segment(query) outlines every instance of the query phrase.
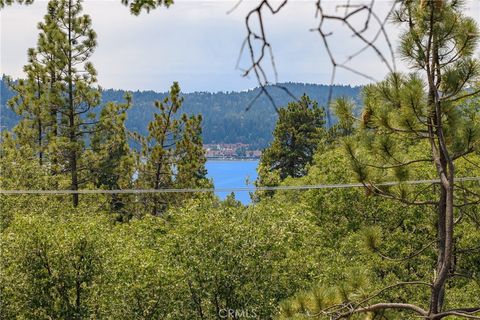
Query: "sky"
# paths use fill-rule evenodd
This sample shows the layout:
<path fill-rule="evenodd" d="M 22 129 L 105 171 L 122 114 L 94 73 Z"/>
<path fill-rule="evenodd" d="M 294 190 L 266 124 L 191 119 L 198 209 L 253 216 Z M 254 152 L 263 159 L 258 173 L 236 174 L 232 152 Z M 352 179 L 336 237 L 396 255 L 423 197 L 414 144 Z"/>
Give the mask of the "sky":
<path fill-rule="evenodd" d="M 204 91 L 238 91 L 250 89 L 258 85 L 255 77 L 242 77 L 242 71 L 236 66 L 242 44 L 246 35 L 245 16 L 260 0 L 244 0 L 232 13 L 226 14 L 238 2 L 227 0 L 178 0 L 169 9 L 161 8 L 136 16 L 131 15 L 126 7 L 120 4 L 120 0 L 85 0 L 83 13 L 90 14 L 98 39 L 98 45 L 91 60 L 98 72 L 98 82 L 104 88 L 167 91 L 173 81 L 178 81 L 183 92 Z M 276 16 L 265 13 L 265 24 L 267 35 L 272 46 L 279 82 L 301 82 L 329 84 L 332 76 L 331 64 L 318 33 L 309 31 L 319 25 L 315 15 L 315 0 L 291 0 Z M 13 5 L 0 11 L 0 72 L 17 78 L 23 76 L 22 68 L 27 62 L 27 49 L 36 45 L 38 32 L 37 25 L 43 18 L 46 11 L 47 1 L 37 0 L 30 6 Z M 344 24 L 327 24 L 327 31 L 332 31 L 330 48 L 340 62 L 362 47 L 361 43 L 353 38 Z M 367 50 L 348 63 L 376 80 L 382 79 L 389 70 L 372 50 Z M 334 83 L 354 85 L 364 84 L 373 81 L 346 70 L 337 70 Z M 471 0 L 467 4 L 467 14 L 480 22 L 480 1 Z M 377 8 L 380 16 L 390 8 L 391 1 L 378 1 Z M 337 5 L 345 1 L 327 1 L 327 9 L 334 13 L 338 11 Z M 385 55 L 389 57 L 385 40 L 380 37 L 376 43 Z M 391 26 L 387 30 L 393 43 L 399 32 L 398 28 Z M 240 60 L 240 68 L 249 66 L 248 55 L 244 54 Z M 276 81 L 272 69 L 267 67 L 270 82 Z M 404 71 L 408 69 L 396 58 L 398 70 Z M 373 29 L 364 34 L 371 38 L 375 34 Z M 353 23 L 361 23 L 363 18 L 359 17 Z"/>

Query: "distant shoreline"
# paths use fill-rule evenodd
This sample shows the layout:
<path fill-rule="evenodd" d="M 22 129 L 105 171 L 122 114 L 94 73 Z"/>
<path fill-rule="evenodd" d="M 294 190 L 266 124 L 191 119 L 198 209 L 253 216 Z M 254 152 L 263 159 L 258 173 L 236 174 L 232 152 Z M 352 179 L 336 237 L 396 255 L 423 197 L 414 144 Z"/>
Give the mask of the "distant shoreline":
<path fill-rule="evenodd" d="M 261 159 L 257 158 L 208 158 L 207 156 L 207 161 L 219 161 L 217 162 L 226 161 L 258 161 Z"/>

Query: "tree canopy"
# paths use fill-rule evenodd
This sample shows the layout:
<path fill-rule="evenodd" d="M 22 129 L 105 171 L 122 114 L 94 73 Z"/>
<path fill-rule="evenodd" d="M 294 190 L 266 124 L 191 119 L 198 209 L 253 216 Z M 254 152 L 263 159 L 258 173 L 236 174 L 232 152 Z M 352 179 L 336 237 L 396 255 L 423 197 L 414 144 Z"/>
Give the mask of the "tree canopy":
<path fill-rule="evenodd" d="M 284 108 L 280 108 L 278 114 L 278 119 L 273 134 L 274 138 L 270 145 L 263 151 L 258 168 L 259 175 L 255 185 L 259 186 L 274 186 L 288 177 L 298 178 L 303 176 L 307 173 L 308 167 L 312 162 L 315 153 L 325 137 L 325 117 L 323 109 L 319 107 L 317 102 L 312 100 L 304 94 L 299 101 L 290 103 Z M 256 194 L 260 196 L 262 192 Z"/>
<path fill-rule="evenodd" d="M 97 43 L 89 17 L 81 14 L 81 2 L 72 0 L 51 0 L 44 20 L 39 26 L 38 47 L 30 50 L 25 79 L 10 83 L 13 93 L 9 105 L 20 121 L 0 136 L 0 319 L 204 319 L 249 317 L 263 319 L 414 319 L 480 319 L 480 125 L 480 63 L 475 56 L 480 37 L 477 25 L 461 11 L 460 1 L 397 1 L 393 17 L 402 32 L 398 50 L 411 67 L 410 73 L 391 73 L 384 80 L 364 87 L 362 108 L 345 96 L 332 104 L 340 121 L 330 128 L 324 128 L 324 111 L 308 95 L 280 110 L 274 140 L 262 159 L 261 185 L 278 185 L 280 189 L 246 207 L 230 196 L 223 202 L 210 192 L 172 192 L 171 188 L 209 188 L 202 145 L 202 116 L 186 113 L 179 83 L 174 82 L 168 94 L 154 103 L 155 114 L 141 133 L 127 130 L 128 111 L 136 107 L 130 94 L 102 104 L 93 66 L 88 61 Z M 145 2 L 152 7 L 169 2 Z M 21 190 L 44 192 L 31 195 Z"/>

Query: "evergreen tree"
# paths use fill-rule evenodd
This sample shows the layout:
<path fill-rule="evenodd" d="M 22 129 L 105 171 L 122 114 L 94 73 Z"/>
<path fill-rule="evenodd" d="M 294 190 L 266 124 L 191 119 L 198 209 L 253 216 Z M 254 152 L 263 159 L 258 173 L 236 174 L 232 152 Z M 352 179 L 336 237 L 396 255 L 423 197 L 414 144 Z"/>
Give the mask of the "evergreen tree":
<path fill-rule="evenodd" d="M 437 262 L 431 286 L 430 300 L 423 316 L 436 320 L 445 310 L 447 282 L 454 276 L 456 258 L 454 254 L 454 231 L 455 221 L 461 207 L 474 204 L 471 197 L 463 195 L 461 189 L 469 190 L 468 185 L 459 187 L 455 167 L 458 160 L 478 150 L 480 139 L 479 113 L 470 108 L 467 102 L 469 97 L 479 93 L 475 87 L 480 76 L 480 62 L 473 56 L 480 37 L 477 25 L 474 20 L 463 15 L 460 1 L 441 0 L 437 1 L 405 1 L 395 14 L 396 23 L 407 27 L 401 38 L 399 50 L 402 56 L 417 72 L 406 75 L 393 74 L 383 82 L 365 88 L 365 112 L 369 115 L 363 117 L 364 135 L 367 140 L 367 153 L 375 158 L 375 166 L 365 163 L 352 152 L 350 152 L 361 181 L 368 181 L 375 175 L 367 170 L 379 168 L 381 173 L 389 172 L 401 181 L 407 179 L 417 163 L 424 162 L 430 163 L 439 182 L 436 199 L 422 199 L 417 190 L 412 193 L 402 186 L 395 190 L 373 186 L 369 188 L 372 192 L 397 199 L 408 204 L 431 204 L 437 209 Z M 410 158 L 402 150 L 401 140 L 413 143 L 424 143 L 424 157 Z M 470 311 L 460 307 L 457 311 L 467 316 Z"/>
<path fill-rule="evenodd" d="M 330 145 L 337 143 L 341 137 L 345 137 L 354 134 L 356 130 L 355 125 L 355 121 L 356 119 L 353 115 L 355 106 L 354 101 L 346 97 L 340 97 L 334 101 L 332 107 L 336 112 L 338 116 L 338 123 L 337 123 L 329 128 L 327 134 L 327 144 Z"/>
<path fill-rule="evenodd" d="M 10 85 L 18 95 L 8 101 L 10 107 L 22 118 L 13 129 L 19 144 L 25 145 L 29 145 L 30 149 L 33 154 L 27 154 L 23 155 L 29 159 L 37 158 L 39 164 L 43 166 L 44 160 L 44 155 L 46 147 L 46 134 L 48 118 L 43 107 L 42 98 L 42 82 L 37 78 L 42 76 L 38 74 L 28 74 L 27 80 L 20 80 Z"/>
<path fill-rule="evenodd" d="M 456 285 L 466 289 L 465 281 L 478 282 L 470 256 L 479 249 L 474 243 L 463 243 L 468 246 L 460 250 L 456 243 L 463 235 L 455 234 L 453 230 L 469 230 L 469 237 L 478 237 L 478 220 L 476 213 L 479 201 L 478 187 L 471 183 L 458 181 L 460 177 L 468 173 L 459 173 L 459 164 L 467 162 L 479 168 L 475 153 L 479 153 L 480 133 L 478 101 L 480 73 L 480 62 L 473 57 L 480 36 L 476 22 L 462 13 L 461 2 L 453 0 L 417 1 L 403 1 L 399 3 L 394 15 L 395 22 L 406 29 L 400 38 L 400 54 L 414 71 L 409 74 L 392 73 L 382 82 L 367 86 L 364 90 L 364 112 L 360 120 L 358 134 L 346 140 L 346 150 L 358 178 L 365 186 L 368 192 L 401 202 L 406 205 L 407 209 L 398 208 L 398 215 L 407 215 L 408 207 L 422 207 L 423 212 L 434 212 L 434 241 L 406 257 L 381 257 L 392 261 L 410 263 L 410 269 L 419 269 L 411 262 L 415 257 L 430 249 L 436 254 L 434 259 L 430 259 L 434 273 L 424 278 L 414 272 L 412 280 L 397 282 L 369 295 L 362 293 L 357 302 L 355 296 L 360 290 L 349 292 L 344 288 L 342 301 L 336 301 L 334 305 L 325 305 L 318 314 L 330 318 L 348 318 L 357 313 L 371 313 L 374 317 L 394 310 L 412 313 L 420 317 L 433 320 L 451 317 L 466 318 L 478 318 L 478 305 L 462 305 L 463 300 L 458 301 L 451 294 Z M 386 300 L 389 296 L 382 292 L 391 291 L 414 290 L 422 295 L 401 300 Z M 366 234 L 366 242 L 373 251 L 378 253 L 379 232 Z M 439 181 L 426 186 L 411 185 L 403 182 L 417 179 L 434 179 Z M 354 116 L 341 106 L 336 111 L 347 112 L 339 118 L 347 119 Z M 396 180 L 398 184 L 386 186 L 380 182 Z M 460 281 L 454 279 L 460 274 L 466 277 Z M 464 213 L 472 217 L 463 220 Z M 305 314 L 307 307 L 300 312 Z"/>
<path fill-rule="evenodd" d="M 205 152 L 203 148 L 202 137 L 202 130 L 201 126 L 202 118 L 200 115 L 187 117 L 185 113 L 182 117 L 182 121 L 184 124 L 183 133 L 181 139 L 177 142 L 175 151 L 176 167 L 175 185 L 179 188 L 191 188 L 205 184 L 207 171 L 205 167 L 206 161 Z"/>
<path fill-rule="evenodd" d="M 10 108 L 22 118 L 15 128 L 16 137 L 22 145 L 29 144 L 37 159 L 40 165 L 44 164 L 46 155 L 51 138 L 49 132 L 54 125 L 54 118 L 46 107 L 52 97 L 48 81 L 47 65 L 41 60 L 39 60 L 39 52 L 31 47 L 28 51 L 28 57 L 29 63 L 23 67 L 26 77 L 15 82 L 8 80 L 10 87 L 17 94 L 7 102 Z M 39 39 L 39 47 L 41 41 Z"/>
<path fill-rule="evenodd" d="M 264 150 L 259 163 L 258 170 L 258 178 L 256 182 L 256 186 L 275 186 L 288 177 L 297 178 L 303 176 L 307 173 L 308 167 L 312 162 L 314 154 L 321 143 L 325 133 L 324 124 L 325 124 L 323 108 L 318 107 L 318 103 L 312 100 L 304 94 L 299 101 L 289 103 L 286 108 L 279 109 L 279 117 L 273 133 L 274 138 L 272 143 Z M 255 198 L 260 197 L 264 194 L 272 196 L 273 192 L 256 192 Z"/>
<path fill-rule="evenodd" d="M 98 105 L 100 96 L 99 91 L 92 88 L 96 81 L 96 71 L 93 66 L 88 60 L 96 47 L 96 35 L 91 26 L 91 18 L 87 15 L 81 15 L 82 9 L 81 0 L 52 0 L 48 7 L 49 13 L 46 17 L 44 27 L 50 33 L 56 36 L 51 38 L 45 37 L 45 46 L 51 53 L 55 64 L 59 64 L 61 68 L 55 81 L 54 87 L 59 89 L 61 97 L 61 102 L 55 111 L 59 113 L 58 134 L 59 138 L 54 150 L 59 160 L 59 167 L 61 172 L 70 174 L 70 190 L 78 190 L 80 186 L 89 180 L 85 173 L 89 165 L 84 160 L 85 142 L 89 134 L 93 133 L 92 125 L 96 124 L 92 109 Z M 77 207 L 79 199 L 78 194 L 73 194 L 73 205 Z"/>
<path fill-rule="evenodd" d="M 91 150 L 88 154 L 88 161 L 94 165 L 90 167 L 91 174 L 96 188 L 112 190 L 117 189 L 131 188 L 132 186 L 134 167 L 134 157 L 128 142 L 129 138 L 125 123 L 127 116 L 126 112 L 131 106 L 131 95 L 125 95 L 126 103 L 118 104 L 111 102 L 107 103 L 103 108 L 101 112 L 90 141 Z M 129 199 L 129 195 L 124 195 L 112 194 L 110 210 L 120 214 L 121 219 L 128 218 L 131 214 L 125 207 Z"/>
<path fill-rule="evenodd" d="M 91 26 L 91 18 L 87 15 L 81 15 L 82 9 L 81 0 L 51 0 L 48 5 L 48 12 L 38 27 L 40 31 L 37 48 L 28 50 L 29 64 L 23 68 L 28 77 L 15 83 L 12 87 L 18 94 L 8 103 L 22 118 L 15 131 L 20 144 L 30 144 L 40 164 L 48 164 L 54 174 L 61 173 L 70 175 L 70 190 L 78 190 L 80 185 L 89 180 L 85 173 L 89 165 L 84 161 L 86 141 L 93 132 L 92 125 L 96 124 L 95 115 L 90 111 L 99 104 L 100 92 L 92 87 L 96 81 L 96 71 L 88 60 L 96 47 L 96 35 Z M 73 205 L 78 206 L 78 194 L 73 194 Z M 47 163 L 45 157 L 47 150 L 49 155 Z"/>
<path fill-rule="evenodd" d="M 187 187 L 192 188 L 204 185 L 206 181 L 205 177 L 206 173 L 205 164 L 206 160 L 202 146 L 201 133 L 201 117 L 183 115 L 179 118 L 175 118 L 184 100 L 180 95 L 180 87 L 176 82 L 171 86 L 170 95 L 162 101 L 156 101 L 155 106 L 159 111 L 154 117 L 148 128 L 149 133 L 147 137 L 136 136 L 142 146 L 142 150 L 138 158 L 138 166 L 139 176 L 138 183 L 141 188 L 149 188 L 157 190 L 166 188 L 181 187 Z M 145 199 L 145 206 L 151 210 L 153 215 L 158 215 L 166 210 L 168 204 L 176 200 L 175 196 L 156 193 Z"/>

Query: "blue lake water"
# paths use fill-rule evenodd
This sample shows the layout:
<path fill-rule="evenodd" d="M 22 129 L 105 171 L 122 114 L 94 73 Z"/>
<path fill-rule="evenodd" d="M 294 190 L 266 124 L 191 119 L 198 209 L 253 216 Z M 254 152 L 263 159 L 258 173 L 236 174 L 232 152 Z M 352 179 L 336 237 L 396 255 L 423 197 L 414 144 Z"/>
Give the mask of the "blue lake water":
<path fill-rule="evenodd" d="M 256 169 L 258 164 L 258 160 L 208 160 L 206 166 L 208 173 L 208 177 L 213 179 L 215 188 L 235 188 L 252 186 L 257 177 Z M 235 198 L 245 204 L 247 204 L 251 202 L 250 196 L 248 191 L 243 191 L 239 192 L 235 192 Z M 223 199 L 230 193 L 228 192 L 217 192 L 218 196 Z M 247 179 L 249 183 L 247 186 Z"/>

